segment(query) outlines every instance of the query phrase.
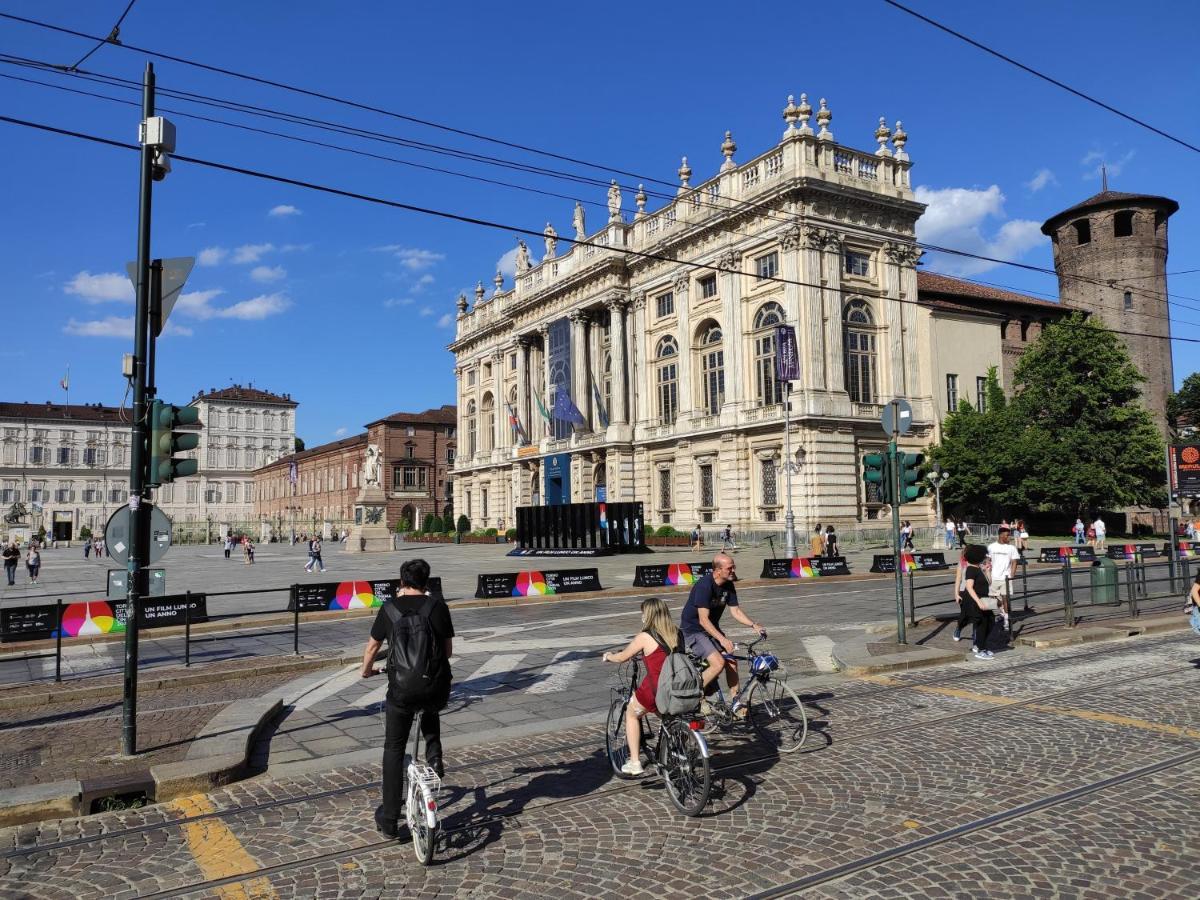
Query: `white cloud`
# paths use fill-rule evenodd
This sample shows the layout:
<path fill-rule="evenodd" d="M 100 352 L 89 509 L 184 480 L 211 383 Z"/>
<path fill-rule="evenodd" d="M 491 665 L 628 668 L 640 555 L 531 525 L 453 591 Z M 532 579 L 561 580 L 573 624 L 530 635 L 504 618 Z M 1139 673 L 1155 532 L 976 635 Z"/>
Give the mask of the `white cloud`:
<path fill-rule="evenodd" d="M 272 293 L 259 296 L 236 303 L 228 307 L 221 308 L 215 311 L 216 317 L 246 320 L 260 320 L 282 312 L 290 306 L 290 301 L 280 293 Z"/>
<path fill-rule="evenodd" d="M 447 313 L 439 318 L 437 325 L 441 328 L 448 328 L 453 326 L 455 322 L 455 316 L 449 313 Z"/>
<path fill-rule="evenodd" d="M 1003 219 L 1005 197 L 996 184 L 984 189 L 952 188 L 936 189 L 918 185 L 915 191 L 916 199 L 928 207 L 917 223 L 917 237 L 919 241 L 989 257 L 1008 259 L 1018 258 L 1043 241 L 1039 222 L 1019 219 L 1007 220 L 989 236 L 986 229 L 992 219 Z M 935 253 L 937 270 L 950 274 L 967 275 L 983 272 L 995 267 L 998 263 L 952 255 Z"/>
<path fill-rule="evenodd" d="M 1135 155 L 1136 150 L 1130 150 L 1115 161 L 1109 160 L 1105 152 L 1098 150 L 1091 150 L 1081 159 L 1080 164 L 1087 169 L 1082 176 L 1084 180 L 1088 180 L 1101 177 L 1102 167 L 1106 168 L 1108 177 L 1118 177 Z"/>
<path fill-rule="evenodd" d="M 210 301 L 224 292 L 220 288 L 207 290 L 182 293 L 176 301 L 173 312 L 177 312 L 197 318 L 206 319 L 211 317 L 214 313 Z"/>
<path fill-rule="evenodd" d="M 280 280 L 286 276 L 286 270 L 281 266 L 256 266 L 250 273 L 250 278 L 255 281 L 261 283 L 268 283 Z"/>
<path fill-rule="evenodd" d="M 418 293 L 422 292 L 436 281 L 435 277 L 431 274 L 425 273 L 418 278 L 412 287 L 413 292 Z"/>
<path fill-rule="evenodd" d="M 296 206 L 286 204 L 282 204 L 274 207 L 268 211 L 268 215 L 274 217 L 279 217 L 298 216 L 303 214 Z"/>
<path fill-rule="evenodd" d="M 496 261 L 496 270 L 510 280 L 515 279 L 516 270 L 515 267 L 516 259 L 519 248 L 515 247 L 503 255 Z"/>
<path fill-rule="evenodd" d="M 445 258 L 444 254 L 425 249 L 408 247 L 401 245 L 394 244 L 374 248 L 380 252 L 386 252 L 396 257 L 404 267 L 415 272 L 430 268 Z"/>
<path fill-rule="evenodd" d="M 274 245 L 270 243 L 265 243 L 261 244 L 246 244 L 238 247 L 234 250 L 231 262 L 237 264 L 249 264 L 259 262 L 263 255 L 274 250 Z"/>
<path fill-rule="evenodd" d="M 93 275 L 86 270 L 78 273 L 64 286 L 64 292 L 80 296 L 88 303 L 119 302 L 132 302 L 134 298 L 134 288 L 127 276 L 122 273 L 104 273 Z"/>
<path fill-rule="evenodd" d="M 1030 192 L 1035 193 L 1051 185 L 1058 185 L 1058 182 L 1053 172 L 1047 168 L 1041 168 L 1035 174 L 1031 180 L 1024 184 Z"/>
<path fill-rule="evenodd" d="M 186 229 L 201 228 L 206 227 L 207 222 L 195 222 L 187 224 Z"/>
<path fill-rule="evenodd" d="M 285 244 L 278 248 L 280 253 L 305 252 L 311 249 L 313 245 L 309 242 L 304 244 Z"/>
<path fill-rule="evenodd" d="M 412 298 L 389 298 L 382 303 L 385 308 L 392 308 L 403 307 L 413 305 L 414 301 Z"/>
<path fill-rule="evenodd" d="M 132 339 L 134 330 L 134 317 L 109 316 L 98 320 L 79 321 L 73 318 L 69 319 L 63 330 L 67 334 L 84 337 L 102 337 Z M 193 333 L 191 329 L 168 322 L 164 330 L 165 335 L 189 336 Z"/>
<path fill-rule="evenodd" d="M 222 247 L 215 246 L 202 249 L 197 256 L 198 265 L 208 267 L 217 266 L 228 256 L 228 250 Z"/>
<path fill-rule="evenodd" d="M 434 315 L 434 310 L 428 306 L 424 306 L 419 310 L 418 314 L 422 317 L 430 317 Z"/>
<path fill-rule="evenodd" d="M 333 432 L 334 436 L 339 438 L 344 436 L 348 433 L 348 429 L 345 427 L 339 427 Z"/>

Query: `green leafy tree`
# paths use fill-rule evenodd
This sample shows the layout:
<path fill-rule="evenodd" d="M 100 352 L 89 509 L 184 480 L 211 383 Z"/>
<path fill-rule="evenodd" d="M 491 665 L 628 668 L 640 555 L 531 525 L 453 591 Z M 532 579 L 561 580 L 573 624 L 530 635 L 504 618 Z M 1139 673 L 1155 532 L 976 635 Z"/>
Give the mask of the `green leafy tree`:
<path fill-rule="evenodd" d="M 1179 436 L 1183 433 L 1191 433 L 1200 426 L 1200 373 L 1193 373 L 1185 379 L 1178 392 L 1170 394 L 1167 399 L 1167 421 L 1172 434 Z"/>
<path fill-rule="evenodd" d="M 294 437 L 294 452 L 300 452 L 305 450 L 305 443 L 303 439 L 297 436 L 298 437 Z"/>

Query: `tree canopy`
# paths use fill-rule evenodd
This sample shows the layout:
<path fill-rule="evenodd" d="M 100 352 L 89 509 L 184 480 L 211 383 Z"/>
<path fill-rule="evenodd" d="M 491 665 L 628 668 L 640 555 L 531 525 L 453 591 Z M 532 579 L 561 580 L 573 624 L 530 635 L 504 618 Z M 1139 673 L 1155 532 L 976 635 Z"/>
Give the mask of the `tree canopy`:
<path fill-rule="evenodd" d="M 1178 436 L 1182 431 L 1195 429 L 1200 426 L 1200 373 L 1193 373 L 1185 379 L 1178 392 L 1170 394 L 1167 399 L 1167 420 L 1172 433 Z"/>
<path fill-rule="evenodd" d="M 980 412 L 964 401 L 944 422 L 941 444 L 930 449 L 930 457 L 951 474 L 942 491 L 947 508 L 983 512 L 995 517 L 1005 510 L 1083 514 L 1092 510 L 1137 505 L 1160 506 L 1165 504 L 1163 439 L 1150 414 L 1139 404 L 1142 376 L 1134 366 L 1123 343 L 1094 317 L 1087 319 L 1078 313 L 1048 326 L 1023 354 L 1014 372 L 1014 396 L 1006 401 L 994 367 L 988 374 L 985 411 Z"/>

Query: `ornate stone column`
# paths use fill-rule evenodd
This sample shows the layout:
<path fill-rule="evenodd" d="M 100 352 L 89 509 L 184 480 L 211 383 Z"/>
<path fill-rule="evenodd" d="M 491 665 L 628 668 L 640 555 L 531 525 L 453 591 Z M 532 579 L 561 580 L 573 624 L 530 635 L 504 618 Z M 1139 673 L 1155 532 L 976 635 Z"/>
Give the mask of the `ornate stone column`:
<path fill-rule="evenodd" d="M 537 327 L 542 339 L 542 357 L 543 379 L 541 393 L 542 404 L 549 413 L 551 409 L 550 388 L 549 323 L 543 323 Z M 541 415 L 539 410 L 539 419 L 543 422 L 541 431 L 545 439 L 553 439 L 553 434 L 549 424 Z"/>
<path fill-rule="evenodd" d="M 889 305 L 896 308 L 900 326 L 900 332 L 898 349 L 899 369 L 898 393 L 906 397 L 916 397 L 919 393 L 920 381 L 916 306 L 917 292 L 915 267 L 922 254 L 920 249 L 911 244 L 890 243 L 884 246 L 884 254 L 888 261 L 888 275 L 887 293 Z"/>
<path fill-rule="evenodd" d="M 646 292 L 638 292 L 634 297 L 632 303 L 631 339 L 629 343 L 630 351 L 628 389 L 628 397 L 631 411 L 630 418 L 639 425 L 650 420 L 652 388 L 652 368 L 649 363 L 648 338 L 646 324 Z"/>
<path fill-rule="evenodd" d="M 677 371 L 678 401 L 677 421 L 685 420 L 691 415 L 694 405 L 691 384 L 692 345 L 693 341 L 692 328 L 690 320 L 690 278 L 686 271 L 677 276 L 674 282 L 675 303 L 678 317 L 678 328 L 677 341 L 679 350 Z M 656 348 L 647 346 L 647 371 L 650 382 L 651 396 L 656 396 L 657 387 L 653 382 L 654 375 L 653 355 Z"/>
<path fill-rule="evenodd" d="M 741 299 L 742 277 L 739 271 L 727 271 L 722 273 L 722 323 L 725 381 L 725 398 L 722 411 L 728 410 L 732 414 L 736 414 L 736 410 L 746 400 L 745 381 L 742 365 L 744 356 L 743 343 L 744 331 L 741 320 Z M 717 265 L 723 269 L 740 270 L 742 253 L 729 250 L 718 257 Z"/>
<path fill-rule="evenodd" d="M 822 263 L 823 231 L 806 226 L 801 232 L 798 252 L 799 272 L 798 280 L 804 282 L 804 286 L 797 286 L 801 297 L 798 330 L 804 380 L 802 389 L 824 390 L 828 387 L 824 312 L 821 286 L 823 282 Z"/>
<path fill-rule="evenodd" d="M 497 349 L 491 353 L 492 369 L 492 388 L 493 392 L 494 424 L 493 451 L 500 451 L 510 445 L 511 438 L 505 438 L 512 433 L 508 423 L 506 398 L 503 389 L 503 367 L 505 356 L 503 350 Z"/>
<path fill-rule="evenodd" d="M 628 424 L 627 394 L 625 309 L 627 304 L 624 297 L 612 297 L 607 303 L 610 314 L 610 347 L 612 363 L 612 407 L 609 411 L 610 423 L 623 425 Z"/>
<path fill-rule="evenodd" d="M 571 396 L 576 406 L 587 420 L 588 375 L 589 365 L 587 350 L 587 314 L 581 310 L 574 310 L 568 316 L 571 329 Z"/>
<path fill-rule="evenodd" d="M 515 412 L 530 441 L 533 437 L 533 425 L 530 413 L 529 382 L 529 374 L 528 370 L 530 353 L 529 341 L 527 337 L 517 336 L 514 347 L 517 354 L 517 403 Z"/>
<path fill-rule="evenodd" d="M 841 291 L 841 274 L 843 263 L 842 235 L 832 231 L 825 231 L 822 235 L 823 261 L 826 286 L 824 291 L 823 312 L 825 319 L 825 331 L 827 367 L 827 388 L 832 391 L 845 391 L 844 351 L 842 340 L 842 311 L 845 299 Z"/>

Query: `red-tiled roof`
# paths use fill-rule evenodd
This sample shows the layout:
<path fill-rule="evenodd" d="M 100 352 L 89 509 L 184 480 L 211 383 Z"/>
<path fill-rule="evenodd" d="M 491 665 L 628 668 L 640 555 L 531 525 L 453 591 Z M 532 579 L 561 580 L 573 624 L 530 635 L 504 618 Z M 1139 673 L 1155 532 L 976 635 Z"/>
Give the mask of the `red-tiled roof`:
<path fill-rule="evenodd" d="M 289 394 L 280 395 L 249 386 L 244 386 L 235 384 L 228 387 L 199 393 L 192 402 L 200 400 L 236 401 L 290 406 L 297 407 L 297 402 L 291 399 Z"/>
<path fill-rule="evenodd" d="M 1122 205 L 1160 206 L 1167 209 L 1167 214 L 1171 215 L 1179 209 L 1178 203 L 1172 199 L 1160 196 L 1105 190 L 1048 218 L 1040 230 L 1050 236 L 1054 230 L 1053 224 L 1064 218 L 1089 210 Z"/>
<path fill-rule="evenodd" d="M 450 404 L 446 404 L 438 408 L 431 409 L 418 413 L 397 412 L 381 419 L 370 422 L 368 426 L 383 422 L 401 424 L 418 424 L 455 425 L 457 421 L 457 406 Z"/>
<path fill-rule="evenodd" d="M 44 404 L 9 402 L 0 402 L 0 418 L 24 418 L 44 420 L 69 421 L 128 425 L 131 413 L 129 409 L 101 405 L 75 404 L 70 405 L 48 402 Z"/>
<path fill-rule="evenodd" d="M 1069 311 L 1069 307 L 1057 302 L 1040 299 L 1024 294 L 930 272 L 917 271 L 917 279 L 919 298 L 923 300 L 929 297 L 944 297 L 958 300 L 985 301 L 984 308 L 988 302 L 1033 306 L 1045 309 Z"/>
<path fill-rule="evenodd" d="M 281 457 L 268 465 L 260 467 L 259 471 L 290 465 L 293 460 L 299 463 L 320 455 L 352 448 L 356 445 L 365 445 L 367 441 L 367 435 L 363 433 L 355 436 L 320 445 Z"/>

